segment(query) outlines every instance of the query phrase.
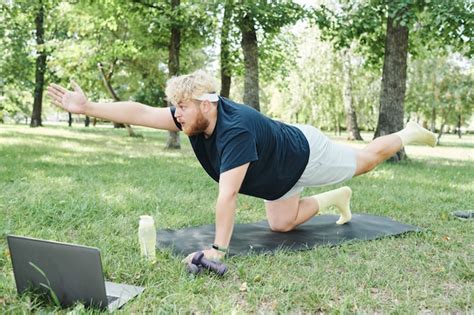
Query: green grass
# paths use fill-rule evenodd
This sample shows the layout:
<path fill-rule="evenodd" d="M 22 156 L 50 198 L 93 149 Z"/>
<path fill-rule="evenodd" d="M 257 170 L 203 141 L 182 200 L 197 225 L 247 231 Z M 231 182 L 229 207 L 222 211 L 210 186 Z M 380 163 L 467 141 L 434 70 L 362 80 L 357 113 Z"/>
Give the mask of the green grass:
<path fill-rule="evenodd" d="M 202 170 L 193 154 L 187 139 L 182 137 L 183 149 L 179 152 L 163 150 L 167 134 L 147 129 L 138 129 L 144 138 L 128 138 L 125 131 L 106 128 L 74 128 L 52 127 L 32 129 L 22 126 L 0 125 L 0 313 L 65 312 L 29 296 L 17 296 L 5 236 L 9 233 L 100 247 L 106 276 L 109 280 L 145 286 L 147 291 L 124 307 L 123 313 L 155 312 L 160 313 L 192 312 L 203 313 L 354 313 L 391 313 L 452 312 L 470 313 L 474 311 L 474 235 L 473 222 L 454 219 L 449 214 L 452 210 L 474 209 L 474 160 L 413 157 L 401 164 L 385 164 L 370 173 L 346 182 L 353 189 L 352 210 L 357 212 L 388 216 L 396 220 L 424 228 L 426 232 L 330 248 L 325 247 L 302 252 L 280 252 L 273 256 L 234 257 L 226 260 L 231 270 L 223 279 L 209 274 L 196 277 L 187 274 L 179 258 L 166 251 L 158 252 L 156 265 L 140 260 L 137 233 L 139 215 L 152 214 L 158 228 L 175 228 L 214 223 L 214 208 L 217 186 Z M 263 201 L 241 195 L 236 219 L 238 223 L 251 222 L 265 218 Z M 329 187 L 305 190 L 306 195 L 337 187 Z M 472 156 L 471 145 L 460 145 L 461 149 Z M 248 291 L 240 292 L 240 286 L 247 283 Z M 80 313 L 89 311 L 77 306 L 74 310 Z M 453 137 L 448 146 L 457 140 Z"/>

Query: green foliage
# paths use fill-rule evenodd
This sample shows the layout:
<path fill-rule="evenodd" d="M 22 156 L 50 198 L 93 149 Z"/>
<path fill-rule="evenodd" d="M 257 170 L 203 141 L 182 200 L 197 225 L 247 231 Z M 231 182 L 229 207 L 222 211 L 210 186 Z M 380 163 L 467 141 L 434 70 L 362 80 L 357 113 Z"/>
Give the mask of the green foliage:
<path fill-rule="evenodd" d="M 0 4 L 0 53 L 2 57 L 0 60 L 0 71 L 3 85 L 7 85 L 13 83 L 20 83 L 24 88 L 31 89 L 34 87 L 32 76 L 33 63 L 34 59 L 30 56 L 32 52 L 29 42 L 32 39 L 31 32 L 33 28 L 32 22 L 32 14 L 26 10 L 26 4 L 20 1 L 18 5 L 12 6 L 5 3 Z"/>
<path fill-rule="evenodd" d="M 417 15 L 418 19 L 414 26 L 415 36 L 422 51 L 425 47 L 429 50 L 437 49 L 446 47 L 452 51 L 456 51 L 461 53 L 468 57 L 474 57 L 474 2 L 467 0 L 445 1 L 426 0 L 422 1 Z"/>
<path fill-rule="evenodd" d="M 264 94 L 270 105 L 264 106 L 265 112 L 274 117 L 287 121 L 312 124 L 324 130 L 337 130 L 345 125 L 345 116 L 342 97 L 344 75 L 342 65 L 342 54 L 334 49 L 331 44 L 320 40 L 319 31 L 315 28 L 310 28 L 300 33 L 295 39 L 294 44 L 299 55 L 294 58 L 295 64 L 286 76 L 278 77 L 278 80 L 268 87 L 270 91 Z M 363 58 L 359 56 L 352 56 L 353 61 L 352 90 L 354 105 L 357 110 L 359 124 L 362 129 L 372 130 L 376 124 L 377 102 L 379 96 L 380 86 L 379 81 L 380 73 L 363 67 Z"/>
<path fill-rule="evenodd" d="M 406 105 L 407 113 L 413 115 L 437 128 L 444 124 L 456 126 L 460 117 L 462 125 L 467 125 L 473 112 L 474 96 L 472 90 L 472 83 L 474 80 L 474 74 L 471 60 L 464 58 L 458 54 L 453 54 L 448 57 L 432 51 L 432 55 L 422 60 L 417 60 L 413 61 L 409 69 L 409 78 Z"/>
<path fill-rule="evenodd" d="M 275 78 L 286 77 L 289 71 L 294 65 L 296 50 L 292 34 L 287 31 L 287 27 L 305 19 L 308 11 L 302 6 L 292 1 L 284 0 L 273 1 L 259 0 L 246 1 L 240 0 L 229 1 L 233 5 L 232 10 L 231 49 L 232 54 L 230 57 L 233 63 L 233 73 L 242 76 L 244 71 L 243 66 L 243 56 L 241 51 L 239 51 L 241 34 L 239 26 L 243 24 L 242 20 L 245 16 L 249 16 L 254 20 L 259 48 L 259 69 L 263 82 L 272 82 Z"/>
<path fill-rule="evenodd" d="M 442 48 L 450 47 L 471 57 L 474 53 L 473 34 L 473 17 L 474 10 L 472 2 L 465 0 L 454 1 L 406 0 L 389 1 L 385 0 L 368 0 L 366 1 L 344 1 L 341 8 L 333 8 L 323 5 L 313 11 L 311 21 L 320 27 L 323 32 L 323 39 L 332 41 L 337 49 L 348 48 L 355 39 L 358 44 L 358 48 L 367 58 L 367 63 L 371 66 L 380 67 L 383 58 L 387 17 L 396 17 L 395 22 L 408 27 L 410 34 L 409 52 L 416 55 L 419 49 L 423 49 L 427 46 Z"/>
<path fill-rule="evenodd" d="M 48 57 L 53 51 L 56 43 L 66 37 L 64 30 L 65 23 L 60 12 L 58 1 L 54 0 L 46 0 L 41 2 L 21 1 L 0 2 L 0 53 L 1 57 L 0 62 L 0 92 L 4 93 L 7 98 L 3 105 L 3 109 L 12 116 L 19 115 L 27 115 L 31 110 L 33 90 L 35 85 L 35 61 L 39 51 L 43 51 Z M 44 6 L 45 14 L 44 24 L 45 30 L 45 44 L 37 45 L 35 41 L 35 16 L 40 5 Z M 47 68 L 46 77 L 46 83 L 55 76 Z"/>
<path fill-rule="evenodd" d="M 261 61 L 260 71 L 259 75 L 263 82 L 277 82 L 284 78 L 288 77 L 289 73 L 296 66 L 297 54 L 298 53 L 297 49 L 295 36 L 289 32 L 274 34 L 269 34 L 264 38 L 259 46 L 259 57 Z"/>
<path fill-rule="evenodd" d="M 283 26 L 293 24 L 305 17 L 306 12 L 302 6 L 292 1 L 286 0 L 266 1 L 268 0 L 251 0 L 253 1 L 236 0 L 234 11 L 236 15 L 236 21 L 240 24 L 243 17 L 247 15 L 252 17 L 255 21 L 258 30 L 262 30 L 266 34 L 271 34 L 278 33 Z"/>
<path fill-rule="evenodd" d="M 164 89 L 168 75 L 168 49 L 171 25 L 181 27 L 180 67 L 183 74 L 202 68 L 213 70 L 216 59 L 215 43 L 219 41 L 222 14 L 225 3 L 233 5 L 231 20 L 229 59 L 232 65 L 233 85 L 236 92 L 231 96 L 238 100 L 241 94 L 240 80 L 243 73 L 243 59 L 240 47 L 241 36 L 239 26 L 244 15 L 254 17 L 258 40 L 262 106 L 268 114 L 288 121 L 313 123 L 324 129 L 334 129 L 337 121 L 344 127 L 342 100 L 342 75 L 340 55 L 337 50 L 350 46 L 355 47 L 354 56 L 353 94 L 360 124 L 364 130 L 375 127 L 379 91 L 380 67 L 384 50 L 385 25 L 388 16 L 404 10 L 400 23 L 407 23 L 410 29 L 410 55 L 407 107 L 412 114 L 429 121 L 434 90 L 429 87 L 428 73 L 443 62 L 436 58 L 446 58 L 456 51 L 467 56 L 472 52 L 472 4 L 468 1 L 420 1 L 408 0 L 386 1 L 378 0 L 342 1 L 342 6 L 331 6 L 332 1 L 322 1 L 326 4 L 313 10 L 288 0 L 269 1 L 261 0 L 244 1 L 240 0 L 212 1 L 182 0 L 178 10 L 171 11 L 169 1 L 136 0 L 70 1 L 44 0 L 46 8 L 46 43 L 38 48 L 34 43 L 34 27 L 35 1 L 0 1 L 0 110 L 23 119 L 31 110 L 36 52 L 46 50 L 48 55 L 46 83 L 53 82 L 68 85 L 71 78 L 77 80 L 92 99 L 111 100 L 103 85 L 97 64 L 102 63 L 113 87 L 121 98 L 134 100 L 155 106 L 164 106 Z M 439 127 L 445 111 L 448 124 L 455 124 L 458 113 L 466 125 L 472 113 L 469 83 L 473 76 L 459 75 L 459 69 L 447 68 L 440 70 L 444 78 L 441 95 L 451 95 L 438 101 L 437 122 Z M 310 10 L 310 20 L 321 28 L 320 33 L 312 29 L 299 35 L 291 27 L 300 21 L 305 21 Z M 319 40 L 331 40 L 335 51 Z M 431 58 L 435 50 L 437 57 Z"/>
<path fill-rule="evenodd" d="M 102 64 L 118 96 L 123 99 L 131 99 L 155 106 L 165 106 L 164 89 L 168 76 L 167 69 L 170 28 L 174 23 L 182 27 L 181 64 L 181 71 L 188 72 L 204 66 L 205 55 L 202 48 L 209 43 L 208 31 L 213 27 L 215 19 L 206 19 L 208 6 L 192 1 L 183 1 L 177 12 L 173 12 L 167 1 L 154 2 L 140 1 L 103 1 L 90 3 L 81 2 L 76 5 L 64 5 L 64 13 L 72 18 L 68 32 L 72 38 L 66 43 L 62 42 L 59 50 L 50 64 L 55 70 L 59 79 L 66 83 L 73 76 L 94 98 L 109 98 L 103 87 L 97 66 L 98 62 Z"/>

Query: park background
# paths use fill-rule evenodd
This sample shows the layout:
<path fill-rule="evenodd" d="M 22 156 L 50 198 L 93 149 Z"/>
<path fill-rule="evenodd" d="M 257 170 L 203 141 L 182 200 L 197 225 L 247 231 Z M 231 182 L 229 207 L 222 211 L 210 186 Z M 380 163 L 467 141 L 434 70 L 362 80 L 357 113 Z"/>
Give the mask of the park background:
<path fill-rule="evenodd" d="M 144 295 L 125 307 L 125 312 L 155 311 L 174 312 L 396 312 L 470 312 L 473 306 L 473 224 L 450 217 L 451 211 L 471 209 L 474 202 L 473 76 L 473 5 L 471 1 L 416 0 L 316 1 L 191 1 L 103 0 L 99 1 L 7 0 L 0 2 L 0 231 L 0 310 L 11 313 L 59 309 L 27 296 L 17 297 L 4 235 L 11 233 L 96 246 L 103 251 L 104 266 L 108 279 L 148 286 Z M 169 106 L 164 96 L 165 83 L 170 76 L 188 73 L 198 69 L 207 69 L 221 84 L 220 94 L 249 105 L 274 118 L 288 122 L 313 124 L 337 141 L 360 147 L 376 136 L 399 131 L 408 120 L 415 120 L 438 135 L 438 147 L 409 146 L 372 173 L 348 182 L 354 192 L 352 210 L 391 217 L 427 229 L 424 233 L 406 237 L 298 253 L 229 259 L 231 271 L 226 280 L 213 277 L 190 277 L 171 252 L 160 252 L 155 266 L 140 260 L 136 235 L 139 214 L 150 213 L 156 218 L 158 228 L 174 228 L 213 223 L 216 186 L 198 165 L 187 140 L 179 141 L 181 135 L 103 121 L 59 111 L 44 98 L 44 89 L 53 82 L 67 86 L 73 78 L 93 101 L 132 100 L 159 107 Z M 236 221 L 242 223 L 264 219 L 263 204 L 254 198 L 240 197 Z M 309 195 L 335 187 L 308 189 Z M 74 311 L 86 312 L 79 305 Z"/>

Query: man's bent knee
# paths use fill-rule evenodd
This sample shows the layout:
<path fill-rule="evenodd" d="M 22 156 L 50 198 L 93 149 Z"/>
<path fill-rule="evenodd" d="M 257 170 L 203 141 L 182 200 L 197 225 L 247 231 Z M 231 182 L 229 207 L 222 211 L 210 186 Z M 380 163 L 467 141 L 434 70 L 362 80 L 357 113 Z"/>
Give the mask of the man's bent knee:
<path fill-rule="evenodd" d="M 272 231 L 279 232 L 287 232 L 291 230 L 296 226 L 295 221 L 298 214 L 299 198 L 299 193 L 286 199 L 276 201 L 268 202 L 266 203 L 267 219 L 270 227 Z"/>
<path fill-rule="evenodd" d="M 287 232 L 292 230 L 295 226 L 293 222 L 283 221 L 272 222 L 268 221 L 270 228 L 273 232 Z"/>

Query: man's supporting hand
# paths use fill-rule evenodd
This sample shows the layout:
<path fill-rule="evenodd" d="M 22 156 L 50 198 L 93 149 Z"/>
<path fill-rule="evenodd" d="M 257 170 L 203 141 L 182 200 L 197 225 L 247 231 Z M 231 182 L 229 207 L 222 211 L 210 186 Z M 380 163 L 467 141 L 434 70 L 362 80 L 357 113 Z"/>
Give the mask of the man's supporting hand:
<path fill-rule="evenodd" d="M 205 257 L 210 260 L 221 260 L 225 255 L 225 253 L 211 248 L 211 249 L 202 250 L 203 254 L 204 252 L 204 257 Z M 194 253 L 189 254 L 186 258 L 182 260 L 183 263 L 190 264 L 192 260 L 192 259 L 197 252 L 192 252 Z"/>

